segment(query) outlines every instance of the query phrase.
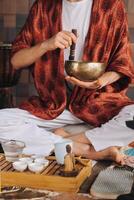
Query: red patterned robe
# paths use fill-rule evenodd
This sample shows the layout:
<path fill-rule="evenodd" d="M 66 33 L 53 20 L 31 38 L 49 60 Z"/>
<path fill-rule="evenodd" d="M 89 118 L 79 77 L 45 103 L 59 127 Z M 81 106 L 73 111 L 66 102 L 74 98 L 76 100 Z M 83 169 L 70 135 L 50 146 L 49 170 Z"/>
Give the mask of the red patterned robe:
<path fill-rule="evenodd" d="M 129 46 L 128 35 L 128 29 L 126 15 L 123 2 L 120 0 L 93 0 L 91 19 L 87 36 L 85 42 L 85 46 L 83 56 L 83 61 L 107 62 L 107 67 L 106 71 L 114 71 L 122 74 L 122 78 L 114 83 L 107 86 L 101 89 L 97 90 L 84 89 L 77 86 L 75 86 L 70 99 L 69 106 L 69 110 L 76 116 L 86 122 L 95 126 L 100 126 L 101 124 L 106 122 L 118 113 L 123 106 L 133 103 L 126 95 L 126 90 L 134 75 Z M 32 68 L 32 72 L 36 88 L 38 92 L 39 97 L 32 97 L 21 105 L 20 108 L 27 110 L 31 113 L 41 118 L 49 120 L 55 118 L 63 112 L 66 107 L 66 89 L 64 79 L 64 67 L 63 50 L 58 49 L 46 53 L 38 60 L 37 60 Z M 38 43 L 51 37 L 58 32 L 62 30 L 61 16 L 62 12 L 62 0 L 39 0 L 34 3 L 25 25 L 13 44 L 13 54 L 21 49 L 30 47 Z"/>

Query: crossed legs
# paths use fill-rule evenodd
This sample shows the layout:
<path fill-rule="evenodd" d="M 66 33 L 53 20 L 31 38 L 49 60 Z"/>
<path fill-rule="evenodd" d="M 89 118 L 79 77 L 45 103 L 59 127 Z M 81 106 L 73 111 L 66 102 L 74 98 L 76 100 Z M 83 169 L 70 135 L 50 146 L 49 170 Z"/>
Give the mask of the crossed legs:
<path fill-rule="evenodd" d="M 124 162 L 124 156 L 121 154 L 120 153 L 119 149 L 121 148 L 113 146 L 100 151 L 95 151 L 94 147 L 93 146 L 90 141 L 86 138 L 84 133 L 82 133 L 75 135 L 71 135 L 68 133 L 63 130 L 65 129 L 59 128 L 54 131 L 55 134 L 58 135 L 62 136 L 62 137 L 71 139 L 73 142 L 73 150 L 75 155 L 78 155 L 83 156 L 90 159 L 95 160 L 111 160 L 116 162 L 120 164 L 123 164 Z"/>

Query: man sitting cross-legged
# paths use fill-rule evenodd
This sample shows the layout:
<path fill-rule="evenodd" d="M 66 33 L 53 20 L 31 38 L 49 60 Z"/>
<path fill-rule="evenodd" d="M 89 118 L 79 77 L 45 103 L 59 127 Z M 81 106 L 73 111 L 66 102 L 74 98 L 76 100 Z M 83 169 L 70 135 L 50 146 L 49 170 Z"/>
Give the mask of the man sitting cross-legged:
<path fill-rule="evenodd" d="M 120 153 L 120 148 L 129 144 L 131 145 L 129 146 L 134 146 L 134 131 L 126 126 L 126 122 L 127 120 L 131 120 L 133 119 L 134 111 L 134 105 L 130 105 L 123 108 L 118 115 L 114 117 L 114 118 L 99 128 L 95 128 L 82 133 L 72 135 L 64 130 L 63 128 L 56 129 L 54 132 L 57 135 L 59 135 L 65 138 L 68 138 L 74 141 L 73 150 L 76 155 L 82 155 L 90 159 L 97 160 L 112 160 L 118 163 L 123 164 L 124 164 L 124 157 L 125 156 Z"/>

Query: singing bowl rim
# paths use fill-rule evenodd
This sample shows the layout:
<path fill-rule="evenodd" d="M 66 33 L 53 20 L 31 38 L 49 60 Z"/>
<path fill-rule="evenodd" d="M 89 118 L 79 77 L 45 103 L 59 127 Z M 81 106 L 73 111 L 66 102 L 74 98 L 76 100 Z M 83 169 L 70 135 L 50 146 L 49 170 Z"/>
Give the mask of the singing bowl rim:
<path fill-rule="evenodd" d="M 65 63 L 72 63 L 85 64 L 102 64 L 106 66 L 108 64 L 104 62 L 100 62 L 88 61 L 80 61 L 70 60 L 66 60 Z"/>

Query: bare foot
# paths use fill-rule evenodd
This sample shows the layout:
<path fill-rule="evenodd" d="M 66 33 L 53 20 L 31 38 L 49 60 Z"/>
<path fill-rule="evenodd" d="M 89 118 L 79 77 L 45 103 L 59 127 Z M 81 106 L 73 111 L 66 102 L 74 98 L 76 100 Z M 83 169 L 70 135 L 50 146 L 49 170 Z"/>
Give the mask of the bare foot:
<path fill-rule="evenodd" d="M 63 128 L 58 128 L 54 130 L 53 133 L 60 136 L 65 137 L 71 136 L 70 135 L 70 134 L 66 132 L 65 131 Z"/>
<path fill-rule="evenodd" d="M 94 151 L 94 149 L 92 149 L 90 145 L 78 143 L 74 142 L 73 149 L 73 150 L 76 155 L 83 156 L 89 159 L 94 160 L 110 160 L 122 165 L 124 164 L 124 155 L 121 154 L 119 150 L 119 147 L 110 147 L 105 149 L 101 151 Z"/>
<path fill-rule="evenodd" d="M 106 159 L 114 161 L 119 164 L 123 165 L 124 163 L 124 155 L 121 154 L 119 150 L 119 147 L 110 147 L 104 150 L 105 152 L 104 160 L 105 159 Z"/>

